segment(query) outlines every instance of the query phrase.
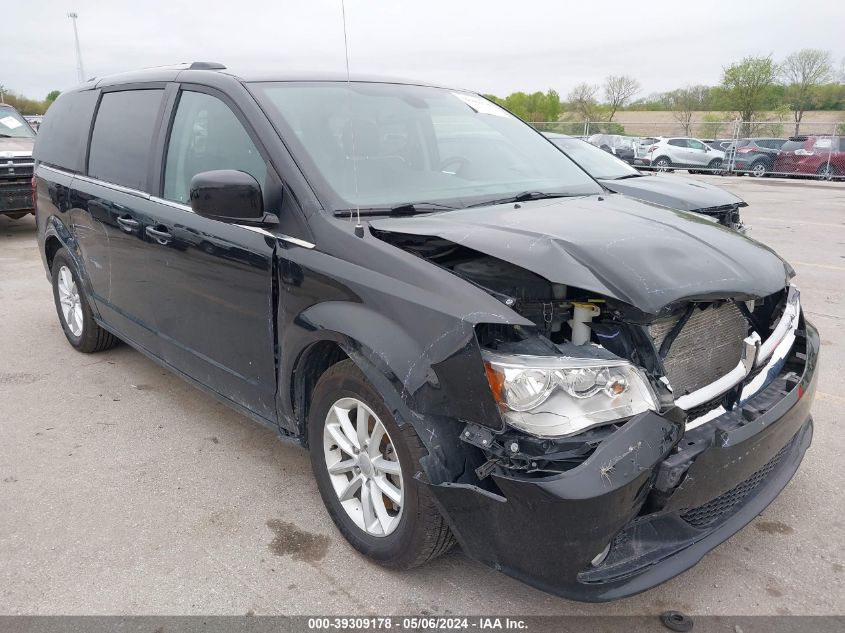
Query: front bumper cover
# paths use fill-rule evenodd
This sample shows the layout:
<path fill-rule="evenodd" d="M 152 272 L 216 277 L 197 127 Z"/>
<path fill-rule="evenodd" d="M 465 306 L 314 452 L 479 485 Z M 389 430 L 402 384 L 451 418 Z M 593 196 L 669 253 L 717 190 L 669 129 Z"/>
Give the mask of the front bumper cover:
<path fill-rule="evenodd" d="M 469 556 L 540 589 L 571 599 L 594 602 L 612 600 L 642 592 L 694 566 L 705 554 L 750 522 L 778 495 L 797 469 L 812 438 L 811 406 L 815 390 L 819 337 L 812 325 L 805 323 L 782 373 L 763 390 L 737 408 L 683 435 L 679 425 L 651 411 L 634 417 L 597 447 L 594 453 L 576 468 L 553 476 L 533 477 L 502 472 L 491 475 L 501 494 L 460 483 L 428 484 L 462 548 Z M 591 561 L 611 543 L 608 555 L 597 567 Z"/>

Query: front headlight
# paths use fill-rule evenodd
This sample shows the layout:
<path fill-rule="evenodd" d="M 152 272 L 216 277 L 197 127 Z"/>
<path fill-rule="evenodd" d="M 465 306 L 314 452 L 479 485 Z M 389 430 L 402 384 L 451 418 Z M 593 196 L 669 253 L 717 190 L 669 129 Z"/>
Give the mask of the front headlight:
<path fill-rule="evenodd" d="M 647 380 L 641 371 L 626 361 L 609 359 L 510 355 L 483 351 L 485 368 L 492 392 L 505 420 L 510 426 L 538 437 L 559 437 L 575 434 L 596 426 L 658 408 Z"/>

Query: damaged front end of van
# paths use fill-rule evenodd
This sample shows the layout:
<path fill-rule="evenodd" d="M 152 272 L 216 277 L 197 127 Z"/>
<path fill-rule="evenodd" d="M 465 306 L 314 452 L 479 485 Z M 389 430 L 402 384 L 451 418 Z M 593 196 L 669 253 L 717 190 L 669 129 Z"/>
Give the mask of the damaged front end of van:
<path fill-rule="evenodd" d="M 444 360 L 429 358 L 439 386 L 449 382 L 474 395 L 472 409 L 463 408 L 460 396 L 432 405 L 419 398 L 415 426 L 429 449 L 423 476 L 464 551 L 473 558 L 543 590 L 577 600 L 606 601 L 638 593 L 681 573 L 757 516 L 777 496 L 795 472 L 812 438 L 812 406 L 820 337 L 803 316 L 792 269 L 771 250 L 729 230 L 717 230 L 684 214 L 667 212 L 663 221 L 648 208 L 615 196 L 607 199 L 559 200 L 371 222 L 373 236 L 451 274 L 497 299 L 503 306 L 494 319 L 462 306 L 455 353 L 439 350 Z M 444 441 L 437 413 L 456 422 L 460 437 Z M 606 241 L 607 224 L 623 237 Z M 579 223 L 568 222 L 576 206 Z"/>

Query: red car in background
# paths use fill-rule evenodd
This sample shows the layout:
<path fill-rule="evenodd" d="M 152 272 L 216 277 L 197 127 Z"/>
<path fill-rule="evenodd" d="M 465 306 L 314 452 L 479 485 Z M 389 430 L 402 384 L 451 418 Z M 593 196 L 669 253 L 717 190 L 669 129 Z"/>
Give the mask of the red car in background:
<path fill-rule="evenodd" d="M 774 163 L 773 173 L 788 175 L 816 175 L 828 180 L 845 176 L 845 138 L 838 136 L 809 136 L 792 138 L 784 144 Z"/>

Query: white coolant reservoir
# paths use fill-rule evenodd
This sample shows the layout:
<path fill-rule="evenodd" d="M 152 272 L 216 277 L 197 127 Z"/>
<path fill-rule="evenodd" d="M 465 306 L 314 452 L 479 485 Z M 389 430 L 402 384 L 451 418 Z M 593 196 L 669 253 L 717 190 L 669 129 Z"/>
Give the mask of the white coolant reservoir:
<path fill-rule="evenodd" d="M 600 313 L 599 307 L 592 303 L 584 303 L 578 302 L 573 304 L 573 318 L 568 321 L 572 331 L 572 344 L 581 345 L 588 343 L 590 340 L 591 331 L 589 325 L 593 318 L 597 317 Z"/>

